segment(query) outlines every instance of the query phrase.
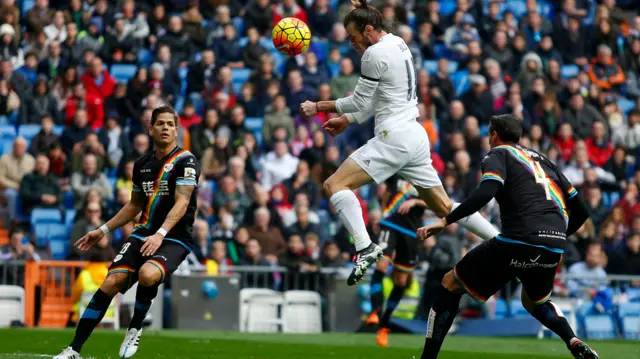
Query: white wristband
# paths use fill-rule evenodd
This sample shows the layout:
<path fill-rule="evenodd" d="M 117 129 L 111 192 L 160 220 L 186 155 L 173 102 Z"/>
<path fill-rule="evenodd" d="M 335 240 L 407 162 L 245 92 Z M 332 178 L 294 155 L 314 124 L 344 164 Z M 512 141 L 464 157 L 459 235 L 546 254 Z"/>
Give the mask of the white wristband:
<path fill-rule="evenodd" d="M 100 230 L 104 233 L 102 234 L 106 235 L 110 232 L 106 224 L 103 224 L 100 228 Z"/>
<path fill-rule="evenodd" d="M 163 236 L 164 238 L 167 234 L 167 231 L 163 228 L 159 228 L 157 232 L 155 232 Z"/>

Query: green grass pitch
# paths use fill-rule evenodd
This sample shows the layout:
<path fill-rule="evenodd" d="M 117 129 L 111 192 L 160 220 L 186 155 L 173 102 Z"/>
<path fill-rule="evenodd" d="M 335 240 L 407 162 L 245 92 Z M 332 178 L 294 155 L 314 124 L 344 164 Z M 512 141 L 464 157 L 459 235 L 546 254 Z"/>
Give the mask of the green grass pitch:
<path fill-rule="evenodd" d="M 142 334 L 140 350 L 134 358 L 141 359 L 162 358 L 207 359 L 310 359 L 316 358 L 355 359 L 409 359 L 420 356 L 423 339 L 422 335 L 391 335 L 389 348 L 376 347 L 374 334 L 351 334 L 339 333 L 312 335 L 229 333 L 198 331 L 149 331 Z M 461 337 L 447 337 L 440 359 L 526 359 L 572 358 L 560 340 L 538 340 L 534 339 Z M 51 358 L 68 345 L 73 334 L 72 330 L 51 330 L 9 329 L 0 331 L 0 359 L 19 358 Z M 85 345 L 81 357 L 99 359 L 118 358 L 118 351 L 125 332 L 97 330 Z M 640 359 L 640 342 L 606 341 L 590 341 L 603 359 Z"/>

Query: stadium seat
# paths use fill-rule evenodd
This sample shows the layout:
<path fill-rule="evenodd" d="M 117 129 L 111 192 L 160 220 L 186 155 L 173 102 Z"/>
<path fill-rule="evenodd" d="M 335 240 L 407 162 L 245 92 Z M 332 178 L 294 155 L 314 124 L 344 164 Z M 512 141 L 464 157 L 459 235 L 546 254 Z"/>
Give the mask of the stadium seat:
<path fill-rule="evenodd" d="M 470 89 L 469 75 L 467 70 L 461 70 L 450 74 L 450 78 L 453 84 L 455 97 L 458 98 L 464 94 L 464 93 Z"/>
<path fill-rule="evenodd" d="M 251 73 L 251 69 L 232 69 L 232 83 L 236 92 L 239 93 L 243 84 L 247 81 Z"/>
<path fill-rule="evenodd" d="M 618 315 L 620 318 L 629 317 L 635 317 L 640 316 L 640 303 L 632 302 L 628 302 L 630 303 L 620 303 L 618 307 Z"/>
<path fill-rule="evenodd" d="M 521 317 L 530 317 L 530 315 L 526 309 L 524 307 L 521 302 L 521 298 L 516 298 L 518 299 L 513 299 L 508 303 L 510 304 L 509 309 L 510 317 L 518 318 Z"/>
<path fill-rule="evenodd" d="M 0 139 L 0 155 L 1 155 L 13 152 L 12 151 L 13 143 L 13 140 L 4 139 Z"/>
<path fill-rule="evenodd" d="M 509 10 L 510 11 L 514 14 L 516 18 L 519 18 L 526 14 L 526 1 L 524 0 L 510 0 L 503 9 L 505 11 Z"/>
<path fill-rule="evenodd" d="M 598 339 L 602 340 L 611 339 L 615 339 L 616 335 L 615 327 L 614 322 L 612 317 L 607 315 L 593 315 L 585 317 L 584 323 L 586 338 L 591 339 Z"/>
<path fill-rule="evenodd" d="M 17 134 L 15 126 L 11 125 L 0 125 L 0 138 L 3 139 L 8 139 L 13 140 L 16 136 Z"/>
<path fill-rule="evenodd" d="M 7 285 L 0 285 L 0 328 L 8 328 L 13 321 L 18 321 L 21 323 L 25 323 L 25 289 L 19 286 Z"/>
<path fill-rule="evenodd" d="M 284 301 L 282 293 L 270 289 L 258 288 L 245 288 L 240 291 L 240 327 L 242 332 L 268 332 L 272 333 L 279 332 L 279 328 L 282 324 L 279 313 Z"/>
<path fill-rule="evenodd" d="M 322 40 L 314 40 L 312 43 L 313 48 L 319 53 L 317 56 L 319 61 L 323 61 L 328 57 L 330 49 L 330 45 L 328 41 Z"/>
<path fill-rule="evenodd" d="M 244 32 L 244 23 L 243 18 L 238 16 L 231 19 L 233 24 L 236 28 L 238 34 L 243 34 Z"/>
<path fill-rule="evenodd" d="M 59 209 L 45 208 L 33 208 L 31 215 L 31 225 L 32 227 L 39 224 L 45 224 L 58 223 L 58 224 L 63 222 L 62 215 L 61 211 Z"/>
<path fill-rule="evenodd" d="M 72 227 L 75 222 L 76 213 L 76 209 L 67 209 L 65 212 L 64 224 L 69 228 L 73 228 Z"/>
<path fill-rule="evenodd" d="M 67 191 L 63 193 L 63 202 L 64 208 L 68 209 L 72 209 L 75 208 L 75 200 L 74 195 L 72 191 Z"/>
<path fill-rule="evenodd" d="M 70 229 L 65 224 L 59 223 L 49 223 L 43 224 L 39 223 L 38 225 L 32 228 L 32 232 L 36 238 L 36 243 L 38 247 L 44 247 L 48 246 L 50 241 L 53 239 L 65 238 L 69 242 L 69 233 Z"/>
<path fill-rule="evenodd" d="M 322 333 L 322 327 L 321 298 L 319 293 L 314 291 L 291 290 L 284 293 L 284 305 L 282 310 L 283 316 L 283 333 Z"/>
<path fill-rule="evenodd" d="M 115 187 L 117 180 L 117 178 L 112 176 L 107 177 L 107 178 L 113 191 L 115 191 Z"/>
<path fill-rule="evenodd" d="M 22 0 L 21 7 L 21 14 L 25 14 L 35 6 L 35 0 Z"/>
<path fill-rule="evenodd" d="M 248 43 L 248 37 L 240 37 L 238 41 L 238 45 L 242 48 L 244 48 Z"/>
<path fill-rule="evenodd" d="M 507 304 L 505 300 L 501 298 L 498 298 L 495 302 L 495 311 L 494 318 L 497 319 L 503 319 L 507 317 L 509 313 L 508 311 Z"/>
<path fill-rule="evenodd" d="M 70 242 L 69 238 L 65 237 L 53 237 L 49 239 L 48 244 L 51 255 L 53 260 L 66 260 L 69 256 L 70 246 Z"/>
<path fill-rule="evenodd" d="M 552 18 L 555 13 L 555 10 L 553 4 L 548 0 L 539 0 L 537 1 L 538 5 L 538 9 L 542 17 L 551 18 Z"/>
<path fill-rule="evenodd" d="M 620 97 L 617 101 L 617 103 L 623 113 L 627 114 L 635 108 L 635 102 L 626 98 L 622 97 Z"/>
<path fill-rule="evenodd" d="M 24 124 L 19 127 L 18 134 L 18 136 L 24 137 L 25 139 L 29 140 L 29 141 L 39 133 L 41 129 L 41 126 L 37 124 Z"/>
<path fill-rule="evenodd" d="M 623 335 L 625 339 L 636 340 L 640 340 L 640 317 L 624 317 L 622 323 L 622 327 Z"/>
<path fill-rule="evenodd" d="M 567 79 L 574 76 L 577 76 L 580 70 L 578 66 L 573 64 L 565 64 L 567 65 L 562 65 L 561 70 L 561 76 L 562 78 Z"/>
<path fill-rule="evenodd" d="M 127 83 L 130 79 L 134 77 L 137 70 L 137 66 L 132 64 L 115 64 L 111 66 L 110 73 L 118 83 Z"/>
<path fill-rule="evenodd" d="M 433 75 L 437 73 L 438 67 L 438 61 L 436 60 L 425 60 L 423 64 L 423 66 L 427 72 L 431 75 Z M 459 67 L 459 63 L 455 61 L 448 61 L 448 68 L 447 70 L 449 74 L 455 73 Z"/>
<path fill-rule="evenodd" d="M 61 136 L 64 130 L 64 126 L 59 125 L 55 125 L 52 130 L 52 134 L 53 133 L 58 136 Z"/>
<path fill-rule="evenodd" d="M 443 15 L 448 16 L 452 14 L 455 10 L 457 7 L 456 1 L 454 0 L 443 0 L 439 2 L 440 4 L 440 8 L 439 13 Z"/>
<path fill-rule="evenodd" d="M 628 288 L 625 292 L 629 300 L 629 301 L 633 302 L 640 301 L 640 288 Z"/>
<path fill-rule="evenodd" d="M 434 48 L 434 51 L 436 58 L 445 58 L 449 59 L 452 57 L 452 53 L 450 49 L 445 46 L 447 45 L 441 44 L 435 44 L 433 48 Z"/>
<path fill-rule="evenodd" d="M 247 118 L 246 118 L 244 123 L 246 128 L 250 131 L 253 132 L 258 132 L 262 131 L 263 122 L 263 118 L 257 117 L 249 117 Z"/>

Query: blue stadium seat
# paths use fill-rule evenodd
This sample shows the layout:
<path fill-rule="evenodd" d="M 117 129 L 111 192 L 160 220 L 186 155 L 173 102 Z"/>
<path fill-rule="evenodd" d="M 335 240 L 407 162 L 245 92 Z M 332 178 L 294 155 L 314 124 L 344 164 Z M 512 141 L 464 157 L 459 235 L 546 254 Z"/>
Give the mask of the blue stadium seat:
<path fill-rule="evenodd" d="M 52 134 L 53 133 L 58 136 L 61 136 L 64 130 L 64 126 L 59 125 L 55 125 L 52 130 Z"/>
<path fill-rule="evenodd" d="M 495 305 L 495 319 L 503 319 L 507 317 L 508 315 L 508 310 L 506 300 L 500 298 L 496 300 Z"/>
<path fill-rule="evenodd" d="M 215 195 L 217 187 L 217 182 L 214 180 L 207 180 L 207 183 L 210 189 L 211 189 L 212 195 Z"/>
<path fill-rule="evenodd" d="M 330 0 L 330 5 L 331 7 L 334 11 L 337 10 L 338 7 L 340 3 L 340 0 Z"/>
<path fill-rule="evenodd" d="M 232 18 L 232 22 L 236 28 L 238 34 L 243 34 L 244 32 L 244 23 L 243 18 L 238 16 L 239 17 L 236 17 Z"/>
<path fill-rule="evenodd" d="M 22 0 L 21 7 L 21 14 L 25 14 L 35 6 L 35 0 Z"/>
<path fill-rule="evenodd" d="M 440 11 L 439 9 L 440 14 L 448 16 L 452 14 L 455 10 L 457 6 L 455 0 L 444 0 L 440 1 Z"/>
<path fill-rule="evenodd" d="M 246 118 L 244 123 L 246 128 L 252 132 L 259 132 L 262 130 L 263 122 L 263 118 L 257 117 L 250 117 Z"/>
<path fill-rule="evenodd" d="M 628 302 L 630 303 L 620 303 L 618 307 L 618 315 L 620 318 L 627 317 L 633 317 L 640 316 L 640 303 L 632 302 Z"/>
<path fill-rule="evenodd" d="M 12 151 L 13 143 L 13 140 L 5 139 L 0 139 L 0 155 L 1 155 L 13 152 Z"/>
<path fill-rule="evenodd" d="M 522 304 L 520 299 L 512 299 L 509 303 L 509 309 L 510 317 L 530 317 L 530 315 L 527 311 Z"/>
<path fill-rule="evenodd" d="M 153 53 L 147 49 L 139 49 L 138 52 L 137 56 L 138 60 L 138 64 L 144 67 L 147 67 L 153 63 L 154 57 Z"/>
<path fill-rule="evenodd" d="M 70 242 L 69 238 L 63 237 L 53 237 L 49 239 L 48 244 L 52 259 L 57 260 L 65 260 L 68 258 L 70 250 Z"/>
<path fill-rule="evenodd" d="M 470 89 L 469 75 L 467 70 L 461 70 L 450 74 L 450 78 L 453 84 L 454 88 L 454 96 L 457 98 L 461 96 Z"/>
<path fill-rule="evenodd" d="M 18 134 L 18 136 L 24 137 L 25 139 L 30 140 L 34 137 L 40 132 L 41 128 L 41 126 L 37 124 L 24 124 L 19 127 Z"/>
<path fill-rule="evenodd" d="M 115 192 L 115 187 L 117 180 L 117 178 L 115 177 L 110 177 L 112 176 L 106 178 L 108 179 L 108 180 L 113 191 L 114 190 Z"/>
<path fill-rule="evenodd" d="M 614 322 L 612 317 L 607 315 L 593 315 L 585 317 L 584 323 L 586 338 L 591 339 L 598 339 L 602 340 L 611 339 L 615 339 L 616 335 L 615 327 Z"/>
<path fill-rule="evenodd" d="M 538 5 L 538 9 L 542 17 L 551 18 L 552 18 L 555 13 L 555 10 L 553 4 L 548 0 L 539 0 L 537 1 Z"/>
<path fill-rule="evenodd" d="M 314 39 L 312 42 L 312 46 L 314 47 L 317 52 L 319 52 L 318 57 L 319 61 L 322 61 L 328 57 L 330 49 L 330 45 L 328 41 Z"/>
<path fill-rule="evenodd" d="M 640 317 L 625 317 L 622 321 L 622 328 L 623 334 L 625 339 L 634 340 L 640 340 Z"/>
<path fill-rule="evenodd" d="M 238 43 L 241 48 L 244 48 L 248 43 L 248 37 L 241 37 L 240 39 L 239 37 Z"/>
<path fill-rule="evenodd" d="M 39 247 L 46 247 L 52 237 L 61 237 L 68 236 L 68 231 L 67 227 L 63 224 L 59 223 L 50 223 L 46 224 L 39 224 L 36 226 L 32 227 L 32 233 L 36 239 L 36 245 Z"/>
<path fill-rule="evenodd" d="M 0 125 L 0 138 L 3 139 L 8 139 L 12 140 L 16 137 L 17 133 L 15 126 L 11 125 Z"/>
<path fill-rule="evenodd" d="M 561 70 L 561 74 L 562 78 L 567 79 L 574 76 L 577 76 L 580 70 L 578 66 L 574 64 L 565 64 L 567 65 L 562 65 Z"/>
<path fill-rule="evenodd" d="M 436 60 L 425 60 L 423 64 L 423 66 L 427 72 L 431 75 L 433 75 L 437 73 L 438 67 L 438 61 Z M 448 73 L 451 74 L 457 71 L 459 66 L 459 63 L 455 61 L 448 61 Z"/>
<path fill-rule="evenodd" d="M 519 18 L 526 14 L 526 1 L 524 0 L 510 0 L 506 5 L 504 9 L 505 11 L 508 10 L 512 12 L 515 16 L 517 18 Z"/>
<path fill-rule="evenodd" d="M 75 222 L 76 213 L 76 209 L 67 209 L 65 212 L 65 216 L 64 221 L 65 225 L 69 228 L 71 228 Z"/>
<path fill-rule="evenodd" d="M 640 301 L 640 288 L 627 288 L 626 292 L 625 293 L 627 294 L 629 301 L 634 302 L 637 300 L 638 301 Z"/>
<path fill-rule="evenodd" d="M 232 69 L 232 81 L 234 88 L 239 93 L 242 86 L 248 79 L 251 73 L 251 69 Z"/>
<path fill-rule="evenodd" d="M 635 108 L 635 102 L 626 98 L 622 97 L 620 97 L 617 101 L 617 103 L 623 113 L 627 114 Z"/>
<path fill-rule="evenodd" d="M 63 222 L 62 214 L 59 209 L 49 208 L 34 208 L 31 213 L 31 226 L 33 227 L 37 225 L 43 224 L 47 224 L 56 223 L 58 224 Z"/>
<path fill-rule="evenodd" d="M 113 64 L 110 70 L 111 74 L 117 82 L 122 83 L 127 83 L 130 79 L 134 77 L 137 70 L 137 66 L 132 64 Z"/>
<path fill-rule="evenodd" d="M 67 191 L 63 193 L 63 200 L 64 208 L 68 209 L 72 209 L 75 208 L 75 202 L 74 195 L 72 191 Z"/>
<path fill-rule="evenodd" d="M 452 53 L 450 49 L 445 46 L 447 45 L 441 44 L 435 44 L 433 47 L 436 58 L 445 58 L 449 59 L 452 57 Z"/>

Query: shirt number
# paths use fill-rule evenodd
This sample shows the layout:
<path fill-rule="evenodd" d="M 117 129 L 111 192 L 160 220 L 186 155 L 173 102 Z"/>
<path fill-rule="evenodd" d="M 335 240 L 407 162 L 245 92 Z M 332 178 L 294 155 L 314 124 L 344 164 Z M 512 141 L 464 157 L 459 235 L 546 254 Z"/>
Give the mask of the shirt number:
<path fill-rule="evenodd" d="M 545 192 L 546 198 L 547 200 L 551 200 L 550 189 L 550 181 L 539 162 L 533 161 L 534 173 L 536 183 L 540 184 L 543 188 Z"/>
<path fill-rule="evenodd" d="M 411 101 L 413 97 L 417 99 L 417 81 L 416 79 L 414 67 L 412 61 L 411 61 L 407 59 L 405 62 L 408 79 L 408 86 L 407 101 Z"/>

